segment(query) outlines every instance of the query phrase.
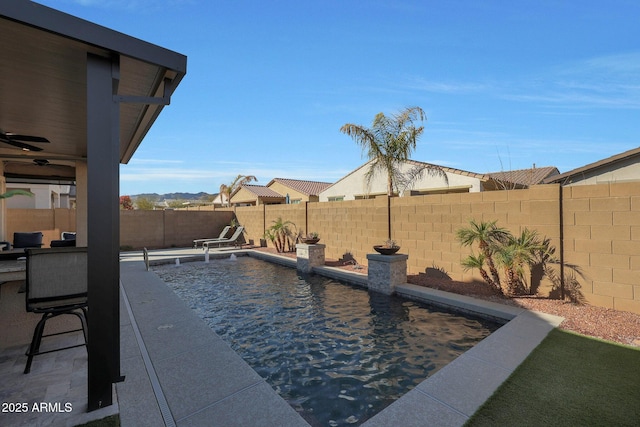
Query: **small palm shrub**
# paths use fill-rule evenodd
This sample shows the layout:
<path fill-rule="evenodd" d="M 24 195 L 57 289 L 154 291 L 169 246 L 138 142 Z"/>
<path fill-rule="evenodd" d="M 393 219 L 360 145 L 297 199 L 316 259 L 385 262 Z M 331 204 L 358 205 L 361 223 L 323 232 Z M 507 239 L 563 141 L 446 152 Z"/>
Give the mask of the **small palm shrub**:
<path fill-rule="evenodd" d="M 283 217 L 279 217 L 274 221 L 272 221 L 273 225 L 264 232 L 264 238 L 272 242 L 279 253 L 287 251 L 292 251 L 295 246 L 295 242 L 297 239 L 298 234 L 294 223 L 290 221 L 281 219 Z"/>
<path fill-rule="evenodd" d="M 552 296 L 577 302 L 583 301 L 579 283 L 576 274 L 582 275 L 579 267 L 571 264 L 563 265 L 570 271 L 565 275 L 558 274 L 558 270 L 562 268 L 559 261 L 555 256 L 555 249 L 548 238 L 541 238 L 537 231 L 526 228 L 517 237 L 507 230 L 496 225 L 497 221 L 477 222 L 471 220 L 468 227 L 457 230 L 456 237 L 463 246 L 477 246 L 479 252 L 471 254 L 460 262 L 465 271 L 477 269 L 485 282 L 503 295 L 532 295 L 536 293 L 538 284 L 534 284 L 534 279 L 539 282 L 544 277 L 548 278 L 552 285 Z"/>

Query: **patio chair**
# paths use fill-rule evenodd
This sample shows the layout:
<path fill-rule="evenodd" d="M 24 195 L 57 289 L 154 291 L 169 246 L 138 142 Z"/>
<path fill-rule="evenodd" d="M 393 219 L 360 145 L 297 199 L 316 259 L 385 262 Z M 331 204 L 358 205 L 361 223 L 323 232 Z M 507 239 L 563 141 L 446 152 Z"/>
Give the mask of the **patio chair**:
<path fill-rule="evenodd" d="M 28 358 L 24 373 L 29 373 L 34 356 L 86 345 L 87 337 L 87 247 L 66 247 L 49 249 L 27 249 L 26 274 L 26 311 L 43 315 L 34 330 L 32 341 L 26 354 Z M 83 330 L 84 343 L 45 351 L 40 351 L 41 338 Z M 78 316 L 82 328 L 44 335 L 43 334 L 47 320 L 65 314 Z"/>
<path fill-rule="evenodd" d="M 13 235 L 13 245 L 7 241 L 0 242 L 0 246 L 2 246 L 2 250 L 6 250 L 26 248 L 39 248 L 42 246 L 43 234 L 42 232 L 15 232 Z"/>
<path fill-rule="evenodd" d="M 76 247 L 76 232 L 61 232 L 61 239 L 57 240 L 51 240 L 50 247 Z"/>
<path fill-rule="evenodd" d="M 220 234 L 217 238 L 213 238 L 197 239 L 193 240 L 194 246 L 194 248 L 197 248 L 198 243 L 202 243 L 206 241 L 224 239 L 226 235 L 231 227 L 228 225 L 223 228 L 223 229 Z"/>
<path fill-rule="evenodd" d="M 231 237 L 227 239 L 213 239 L 203 242 L 203 249 L 208 248 L 212 245 L 218 245 L 218 246 L 235 244 L 241 237 L 244 230 L 244 226 L 239 226 Z"/>
<path fill-rule="evenodd" d="M 64 240 L 76 240 L 76 232 L 70 232 L 66 231 L 68 232 L 62 232 L 61 235 L 61 239 Z"/>

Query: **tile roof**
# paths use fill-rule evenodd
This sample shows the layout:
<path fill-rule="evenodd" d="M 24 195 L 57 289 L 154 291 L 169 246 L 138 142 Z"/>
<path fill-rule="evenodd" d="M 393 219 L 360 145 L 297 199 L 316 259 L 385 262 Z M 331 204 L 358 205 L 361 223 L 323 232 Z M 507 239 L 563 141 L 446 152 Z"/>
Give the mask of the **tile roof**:
<path fill-rule="evenodd" d="M 486 181 L 489 180 L 489 176 L 485 174 L 481 174 L 450 167 L 438 165 L 430 163 L 412 160 L 408 160 L 408 162 L 417 165 L 423 164 L 427 167 L 436 167 L 442 169 L 443 171 L 458 175 L 474 177 L 482 181 Z"/>
<path fill-rule="evenodd" d="M 559 170 L 553 166 L 546 167 L 535 167 L 527 169 L 523 169 L 499 172 L 487 173 L 492 178 L 498 180 L 526 186 L 539 184 L 548 178 L 559 174 Z"/>
<path fill-rule="evenodd" d="M 299 192 L 303 194 L 310 195 L 319 195 L 320 192 L 332 185 L 331 183 L 312 181 L 301 180 L 281 178 L 273 178 L 267 185 L 268 188 L 272 183 L 277 182 Z"/>
<path fill-rule="evenodd" d="M 243 185 L 241 188 L 245 189 L 259 197 L 270 198 L 283 198 L 286 197 L 265 186 L 257 185 Z"/>

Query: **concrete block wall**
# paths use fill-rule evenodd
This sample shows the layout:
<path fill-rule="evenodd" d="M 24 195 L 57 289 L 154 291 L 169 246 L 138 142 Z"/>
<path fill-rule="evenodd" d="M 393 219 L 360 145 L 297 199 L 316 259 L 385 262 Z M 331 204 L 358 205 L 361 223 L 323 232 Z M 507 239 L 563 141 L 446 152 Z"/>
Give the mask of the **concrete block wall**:
<path fill-rule="evenodd" d="M 284 221 L 290 221 L 295 226 L 290 226 L 290 229 L 294 232 L 307 232 L 306 215 L 306 203 L 301 203 L 299 204 L 282 204 L 266 205 L 264 206 L 265 212 L 265 229 L 269 229 L 279 217 Z M 271 242 L 267 242 L 268 246 L 273 246 Z"/>
<path fill-rule="evenodd" d="M 479 221 L 497 221 L 497 225 L 507 229 L 517 235 L 525 228 L 538 231 L 540 235 L 550 238 L 553 245 L 559 245 L 559 186 L 553 185 L 532 187 L 528 190 L 508 190 L 502 191 L 418 196 L 392 199 L 391 216 L 392 228 L 392 238 L 402 247 L 401 252 L 410 254 L 407 267 L 409 274 L 424 273 L 426 268 L 434 268 L 446 272 L 453 280 L 482 280 L 478 272 L 464 272 L 460 262 L 470 253 L 470 249 L 461 247 L 456 238 L 456 231 L 468 226 L 470 220 Z"/>
<path fill-rule="evenodd" d="M 60 239 L 62 231 L 76 231 L 76 213 L 75 209 L 58 208 L 54 209 L 7 209 L 7 227 L 6 240 L 12 242 L 14 232 L 24 232 L 39 231 L 43 232 L 43 247 L 49 247 L 51 240 L 55 240 Z"/>
<path fill-rule="evenodd" d="M 567 187 L 563 187 L 563 219 L 565 263 L 579 265 L 585 277 L 579 277 L 582 293 L 590 304 L 631 312 L 640 313 L 640 183 L 630 182 Z"/>
<path fill-rule="evenodd" d="M 327 245 L 325 257 L 335 259 L 341 259 L 346 256 L 355 258 L 359 264 L 367 265 L 366 255 L 373 252 L 372 246 L 381 244 L 387 239 L 388 231 L 388 219 L 387 196 L 373 199 L 333 202 L 312 203 L 308 204 L 308 226 L 310 230 L 318 232 L 321 238 L 321 242 Z"/>
<path fill-rule="evenodd" d="M 179 212 L 171 210 L 164 210 L 164 234 L 165 246 L 188 247 L 192 245 L 194 239 L 207 238 L 217 238 L 224 227 L 230 223 L 234 215 L 232 211 L 220 212 L 216 215 L 212 215 L 212 212 L 202 211 L 195 211 Z"/>
<path fill-rule="evenodd" d="M 257 245 L 266 230 L 277 217 L 294 222 L 299 230 L 318 232 L 326 249 L 325 256 L 329 259 L 339 259 L 347 255 L 354 257 L 358 263 L 365 265 L 374 245 L 382 243 L 387 239 L 389 223 L 392 237 L 402 247 L 400 253 L 408 254 L 407 274 L 424 273 L 427 268 L 436 268 L 447 273 L 454 280 L 482 280 L 477 272 L 464 272 L 459 262 L 469 254 L 469 248 L 462 248 L 455 238 L 456 230 L 467 226 L 470 219 L 478 221 L 498 221 L 498 225 L 518 234 L 526 227 L 550 239 L 558 257 L 563 247 L 565 264 L 576 264 L 585 275 L 579 279 L 583 296 L 593 305 L 640 313 L 640 183 L 615 183 L 565 187 L 554 185 L 535 186 L 530 189 L 388 198 L 384 197 L 364 200 L 230 208 L 212 211 L 121 211 L 121 244 L 136 248 L 147 247 L 191 246 L 193 239 L 214 236 L 235 216 L 246 229 L 245 239 L 253 239 Z M 73 231 L 74 216 L 46 210 L 12 210 L 8 211 L 7 223 L 9 232 L 44 230 Z M 540 294 L 545 295 L 550 289 L 548 283 L 541 283 Z"/>
<path fill-rule="evenodd" d="M 120 213 L 120 246 L 124 248 L 128 246 L 137 249 L 144 247 L 150 248 L 160 248 L 165 244 L 164 235 L 164 211 L 159 211 L 135 210 L 130 211 L 122 210 Z"/>
<path fill-rule="evenodd" d="M 279 217 L 284 221 L 288 221 L 293 222 L 292 231 L 295 231 L 307 233 L 306 210 L 306 203 L 284 205 L 283 204 L 265 205 L 239 207 L 235 208 L 235 215 L 239 223 L 245 227 L 245 241 L 253 240 L 255 245 L 259 245 L 260 239 L 264 239 L 264 233 L 266 229 L 270 228 Z M 267 242 L 268 247 L 273 247 L 272 242 Z"/>
<path fill-rule="evenodd" d="M 193 245 L 193 240 L 202 238 L 217 237 L 225 225 L 229 224 L 234 215 L 232 211 L 188 211 L 156 210 L 152 211 L 138 210 L 127 211 L 123 210 L 120 214 L 120 246 L 138 249 L 145 247 L 149 248 L 178 247 L 189 247 Z"/>
<path fill-rule="evenodd" d="M 254 206 L 240 207 L 235 209 L 235 216 L 239 224 L 245 228 L 245 240 L 248 241 L 253 240 L 255 245 L 259 245 L 260 239 L 263 238 L 265 227 L 264 205 Z"/>

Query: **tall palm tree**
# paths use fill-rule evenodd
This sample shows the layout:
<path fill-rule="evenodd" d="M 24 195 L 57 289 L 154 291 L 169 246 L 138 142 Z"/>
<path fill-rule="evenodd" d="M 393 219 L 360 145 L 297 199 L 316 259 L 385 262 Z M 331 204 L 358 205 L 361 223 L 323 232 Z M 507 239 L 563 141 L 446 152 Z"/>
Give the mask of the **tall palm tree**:
<path fill-rule="evenodd" d="M 446 177 L 444 171 L 436 165 L 418 164 L 407 172 L 402 172 L 402 167 L 416 148 L 417 141 L 424 130 L 424 126 L 416 126 L 414 122 L 426 120 L 426 115 L 420 107 L 409 107 L 389 117 L 380 112 L 376 115 L 370 129 L 359 125 L 348 123 L 341 127 L 340 131 L 353 138 L 357 144 L 362 147 L 371 163 L 365 177 L 368 187 L 378 172 L 383 172 L 387 178 L 387 194 L 391 197 L 396 192 L 403 191 L 426 172 L 430 174 Z"/>
<path fill-rule="evenodd" d="M 226 196 L 226 203 L 228 207 L 230 204 L 230 198 L 232 194 L 242 186 L 249 183 L 253 181 L 257 181 L 256 177 L 252 175 L 243 175 L 239 174 L 229 185 L 225 184 L 221 184 L 219 190 L 221 194 Z"/>

